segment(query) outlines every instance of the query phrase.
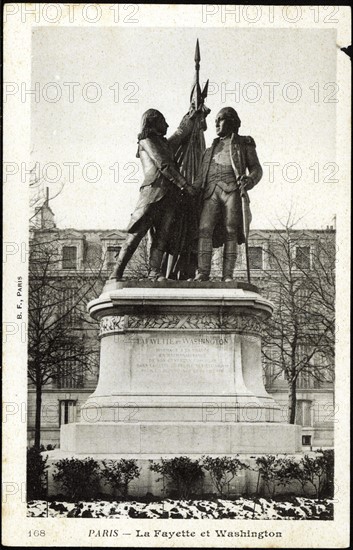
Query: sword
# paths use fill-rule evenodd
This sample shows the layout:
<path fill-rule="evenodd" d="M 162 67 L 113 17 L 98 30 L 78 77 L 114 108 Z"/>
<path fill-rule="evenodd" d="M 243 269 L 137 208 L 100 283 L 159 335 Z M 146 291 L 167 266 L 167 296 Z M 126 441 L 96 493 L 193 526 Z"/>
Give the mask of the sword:
<path fill-rule="evenodd" d="M 243 221 L 243 228 L 245 240 L 246 267 L 247 271 L 247 275 L 248 283 L 251 283 L 250 274 L 249 256 L 248 239 L 250 224 L 252 218 L 250 209 L 249 204 L 249 197 L 246 191 L 241 194 L 242 207 Z"/>

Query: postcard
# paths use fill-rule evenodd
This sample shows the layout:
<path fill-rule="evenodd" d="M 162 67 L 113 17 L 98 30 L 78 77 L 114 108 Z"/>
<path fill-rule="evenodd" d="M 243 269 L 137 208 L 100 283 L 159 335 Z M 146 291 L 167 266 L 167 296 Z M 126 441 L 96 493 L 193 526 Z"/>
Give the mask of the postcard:
<path fill-rule="evenodd" d="M 4 37 L 3 410 L 2 507 L 4 546 L 203 547 L 343 548 L 349 545 L 349 411 L 350 127 L 351 13 L 346 6 L 173 4 L 8 3 L 4 5 Z"/>

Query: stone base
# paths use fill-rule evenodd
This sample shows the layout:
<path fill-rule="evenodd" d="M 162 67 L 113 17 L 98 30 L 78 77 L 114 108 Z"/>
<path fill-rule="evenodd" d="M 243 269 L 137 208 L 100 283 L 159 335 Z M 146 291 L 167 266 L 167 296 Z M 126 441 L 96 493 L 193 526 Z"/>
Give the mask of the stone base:
<path fill-rule="evenodd" d="M 159 454 L 174 456 L 180 454 L 218 454 L 231 455 L 239 453 L 286 453 L 301 452 L 301 426 L 279 423 L 242 422 L 234 423 L 181 422 L 165 423 L 125 423 L 104 422 L 92 424 L 78 423 L 67 424 L 61 428 L 61 450 L 75 454 L 99 453 L 129 455 Z"/>
<path fill-rule="evenodd" d="M 121 422 L 131 424 L 141 422 L 156 423 L 183 422 L 197 422 L 202 423 L 219 422 L 223 423 L 242 422 L 285 422 L 286 420 L 283 410 L 275 403 L 272 397 L 244 392 L 244 394 L 230 395 L 225 394 L 219 395 L 214 394 L 201 396 L 197 394 L 183 395 L 173 395 L 167 396 L 159 394 L 140 395 L 136 394 L 127 395 L 122 393 L 108 396 L 91 395 L 81 410 L 81 421 L 90 424 L 98 422 Z"/>
<path fill-rule="evenodd" d="M 190 456 L 215 455 L 222 456 L 242 453 L 269 454 L 301 452 L 301 427 L 287 424 L 279 406 L 266 391 L 263 381 L 261 358 L 261 331 L 263 321 L 272 314 L 273 305 L 261 296 L 252 285 L 232 282 L 223 284 L 209 282 L 204 284 L 182 282 L 142 283 L 109 281 L 99 298 L 87 304 L 91 316 L 100 322 L 100 368 L 98 386 L 81 411 L 81 421 L 61 427 L 60 452 L 66 452 L 70 456 L 137 457 L 146 461 L 153 457 L 185 455 Z"/>

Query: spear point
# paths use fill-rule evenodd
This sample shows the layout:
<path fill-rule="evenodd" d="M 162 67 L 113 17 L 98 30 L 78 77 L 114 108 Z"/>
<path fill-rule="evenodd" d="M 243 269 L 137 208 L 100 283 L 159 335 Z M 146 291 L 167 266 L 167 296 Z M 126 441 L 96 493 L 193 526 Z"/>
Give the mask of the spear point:
<path fill-rule="evenodd" d="M 194 56 L 195 63 L 199 64 L 201 59 L 200 54 L 199 41 L 197 38 L 195 52 L 195 58 Z"/>

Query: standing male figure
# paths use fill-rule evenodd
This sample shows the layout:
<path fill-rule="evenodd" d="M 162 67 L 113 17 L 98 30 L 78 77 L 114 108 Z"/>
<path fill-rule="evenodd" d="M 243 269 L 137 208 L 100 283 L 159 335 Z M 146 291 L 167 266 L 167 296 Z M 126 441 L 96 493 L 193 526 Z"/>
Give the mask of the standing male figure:
<path fill-rule="evenodd" d="M 202 205 L 199 229 L 198 256 L 198 270 L 195 281 L 209 281 L 213 246 L 218 247 L 224 244 L 223 261 L 223 281 L 228 282 L 233 281 L 233 273 L 237 256 L 237 245 L 245 242 L 243 226 L 242 203 L 242 195 L 247 198 L 247 191 L 251 189 L 260 181 L 263 172 L 257 156 L 255 142 L 251 136 L 240 136 L 238 132 L 241 122 L 237 112 L 231 107 L 226 107 L 220 110 L 216 118 L 216 132 L 218 136 L 213 142 L 212 146 L 205 151 L 200 170 L 194 185 L 197 189 L 203 188 Z"/>
<path fill-rule="evenodd" d="M 142 115 L 142 127 L 138 139 L 138 149 L 137 156 L 141 161 L 144 177 L 141 188 L 138 202 L 127 229 L 128 233 L 125 241 L 121 249 L 115 266 L 110 279 L 122 279 L 125 268 L 147 231 L 152 230 L 152 242 L 149 261 L 149 278 L 153 280 L 164 280 L 161 269 L 164 252 L 167 250 L 170 233 L 172 227 L 177 206 L 180 200 L 181 191 L 191 194 L 196 193 L 180 172 L 174 158 L 175 153 L 180 144 L 191 134 L 194 122 L 194 117 L 199 115 L 192 109 L 184 116 L 177 130 L 168 140 L 164 137 L 167 131 L 168 125 L 162 113 L 154 109 L 149 109 Z"/>

